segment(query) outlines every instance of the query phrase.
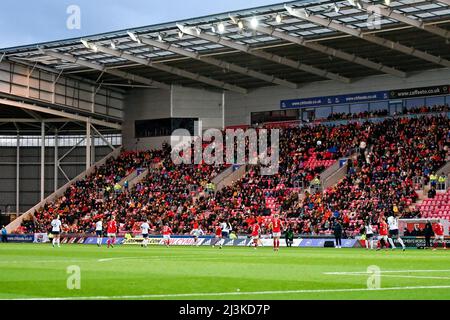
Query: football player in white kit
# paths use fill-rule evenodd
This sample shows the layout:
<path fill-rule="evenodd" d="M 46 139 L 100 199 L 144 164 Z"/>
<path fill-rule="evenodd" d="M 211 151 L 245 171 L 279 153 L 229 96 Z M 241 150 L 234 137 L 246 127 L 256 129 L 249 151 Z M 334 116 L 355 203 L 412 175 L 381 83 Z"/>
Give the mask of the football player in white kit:
<path fill-rule="evenodd" d="M 52 232 L 51 232 L 53 236 L 52 245 L 54 248 L 56 244 L 58 248 L 59 246 L 60 248 L 60 239 L 61 227 L 61 223 L 59 215 L 52 220 L 51 224 L 52 228 Z"/>
<path fill-rule="evenodd" d="M 366 250 L 368 250 L 369 248 L 369 241 L 370 243 L 370 249 L 372 250 L 373 250 L 374 244 L 374 234 L 372 225 L 370 219 L 368 219 L 365 225 L 365 234 L 366 238 L 365 240 Z"/>
<path fill-rule="evenodd" d="M 191 231 L 191 235 L 195 236 L 194 237 L 194 244 L 198 245 L 200 244 L 197 244 L 198 240 L 198 238 L 203 235 L 204 235 L 204 233 L 200 226 L 199 227 L 194 229 Z"/>
<path fill-rule="evenodd" d="M 97 239 L 97 246 L 100 247 L 101 247 L 103 239 L 103 222 L 101 218 L 100 220 L 96 222 L 95 226 L 95 230 Z"/>
<path fill-rule="evenodd" d="M 143 239 L 143 243 L 140 245 L 143 247 L 148 247 L 148 239 L 150 226 L 149 225 L 148 220 L 147 220 L 141 224 L 140 228 L 142 232 Z"/>
<path fill-rule="evenodd" d="M 402 250 L 405 251 L 406 248 L 403 241 L 399 235 L 398 224 L 398 218 L 394 216 L 389 216 L 388 218 L 389 232 L 389 236 L 388 240 L 391 246 L 392 250 L 396 249 L 393 239 L 397 239 L 398 241 L 402 246 Z"/>

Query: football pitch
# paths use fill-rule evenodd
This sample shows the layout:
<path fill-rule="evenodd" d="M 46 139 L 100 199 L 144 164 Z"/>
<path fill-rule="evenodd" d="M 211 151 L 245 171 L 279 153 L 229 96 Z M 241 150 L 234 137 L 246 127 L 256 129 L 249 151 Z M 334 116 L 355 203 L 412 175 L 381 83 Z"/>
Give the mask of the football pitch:
<path fill-rule="evenodd" d="M 226 247 L 222 249 L 207 247 L 165 247 L 155 246 L 144 248 L 133 246 L 119 246 L 111 248 L 81 245 L 64 245 L 60 248 L 53 248 L 49 245 L 17 244 L 0 245 L 0 299 L 134 299 L 204 300 L 285 299 L 434 299 L 450 299 L 450 251 L 434 251 L 412 249 L 405 251 L 367 251 L 363 249 L 305 248 L 283 248 L 277 253 L 268 248 Z M 379 276 L 367 270 L 371 266 L 371 270 L 380 270 Z"/>

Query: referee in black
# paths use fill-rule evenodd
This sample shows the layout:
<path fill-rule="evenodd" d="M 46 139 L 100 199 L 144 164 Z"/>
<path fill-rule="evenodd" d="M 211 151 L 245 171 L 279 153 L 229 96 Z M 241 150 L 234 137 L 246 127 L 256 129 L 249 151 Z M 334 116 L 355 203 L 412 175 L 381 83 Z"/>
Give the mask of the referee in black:
<path fill-rule="evenodd" d="M 333 227 L 335 239 L 335 248 L 341 248 L 342 232 L 342 226 L 339 220 L 337 219 L 336 219 Z"/>

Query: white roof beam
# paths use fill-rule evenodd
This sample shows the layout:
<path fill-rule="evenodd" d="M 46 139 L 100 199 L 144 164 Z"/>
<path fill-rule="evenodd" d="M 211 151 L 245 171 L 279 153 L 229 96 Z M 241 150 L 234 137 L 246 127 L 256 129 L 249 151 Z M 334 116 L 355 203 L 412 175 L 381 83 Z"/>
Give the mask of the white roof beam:
<path fill-rule="evenodd" d="M 136 75 L 115 69 L 109 69 L 103 65 L 89 62 L 81 59 L 69 54 L 63 54 L 59 53 L 49 50 L 45 50 L 41 49 L 44 54 L 51 56 L 55 58 L 73 63 L 82 66 L 119 77 L 128 80 L 167 90 L 171 89 L 170 85 Z"/>
<path fill-rule="evenodd" d="M 437 1 L 445 4 L 449 6 L 450 6 L 450 0 L 437 0 Z"/>
<path fill-rule="evenodd" d="M 168 51 L 203 62 L 207 64 L 213 65 L 222 69 L 227 70 L 241 74 L 246 76 L 265 81 L 269 83 L 275 84 L 293 89 L 297 89 L 299 86 L 295 83 L 256 71 L 231 63 L 213 58 L 200 55 L 198 52 L 186 50 L 172 44 L 151 39 L 140 36 L 139 39 L 140 42 L 148 46 L 152 46 L 160 49 Z"/>
<path fill-rule="evenodd" d="M 450 67 L 450 61 L 445 59 L 414 48 L 403 45 L 399 43 L 370 34 L 365 34 L 359 29 L 354 29 L 339 23 L 334 22 L 330 19 L 326 19 L 309 14 L 306 13 L 305 10 L 291 8 L 293 7 L 285 6 L 290 15 L 325 27 L 331 29 L 342 32 L 367 41 L 411 56 L 440 65 L 447 67 Z"/>
<path fill-rule="evenodd" d="M 121 58 L 146 66 L 179 76 L 200 82 L 223 89 L 239 93 L 244 94 L 248 93 L 247 89 L 210 78 L 194 73 L 174 67 L 169 66 L 161 63 L 155 63 L 150 60 L 137 57 L 120 50 L 105 47 L 98 44 L 93 45 L 88 43 L 90 47 L 95 49 L 106 54 Z"/>
<path fill-rule="evenodd" d="M 352 54 L 320 44 L 316 42 L 310 42 L 306 41 L 304 37 L 298 36 L 292 36 L 285 32 L 278 31 L 273 27 L 265 27 L 258 25 L 255 30 L 262 33 L 267 34 L 273 37 L 281 39 L 325 54 L 331 56 L 335 57 L 372 69 L 388 74 L 403 78 L 406 77 L 406 73 L 397 69 L 383 65 L 383 64 L 372 61 L 368 59 L 359 57 L 354 54 Z M 245 25 L 249 26 L 248 21 Z"/>
<path fill-rule="evenodd" d="M 46 107 L 43 107 L 23 102 L 15 101 L 6 98 L 4 99 L 0 99 L 0 105 L 4 105 L 12 107 L 34 111 L 38 112 L 52 115 L 63 118 L 73 120 L 75 121 L 86 122 L 89 120 L 93 124 L 101 126 L 120 130 L 122 127 L 120 124 L 94 119 L 74 113 L 61 111 Z"/>
<path fill-rule="evenodd" d="M 309 65 L 267 52 L 261 50 L 253 49 L 248 45 L 243 45 L 223 38 L 218 36 L 207 34 L 203 32 L 198 33 L 194 28 L 178 25 L 178 26 L 182 32 L 198 38 L 222 45 L 269 61 L 284 65 L 325 78 L 346 83 L 351 83 L 350 79 L 328 71 Z"/>
<path fill-rule="evenodd" d="M 360 2 L 362 8 L 369 12 L 387 17 L 401 22 L 406 24 L 426 31 L 433 34 L 437 35 L 446 39 L 450 38 L 450 31 L 444 29 L 437 26 L 425 24 L 422 20 L 416 19 L 411 18 L 403 14 L 395 12 L 395 8 L 388 7 L 379 5 L 372 5 L 364 2 Z"/>

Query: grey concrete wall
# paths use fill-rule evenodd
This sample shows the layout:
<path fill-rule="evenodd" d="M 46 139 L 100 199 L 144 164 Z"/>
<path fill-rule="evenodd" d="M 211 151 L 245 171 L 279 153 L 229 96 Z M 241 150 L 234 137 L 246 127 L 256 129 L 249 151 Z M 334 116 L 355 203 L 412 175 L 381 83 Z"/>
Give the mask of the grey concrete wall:
<path fill-rule="evenodd" d="M 450 80 L 450 69 L 446 68 L 433 70 L 412 74 L 406 79 L 385 75 L 373 76 L 357 80 L 349 84 L 332 81 L 315 82 L 305 85 L 299 89 L 290 89 L 282 87 L 270 87 L 262 88 L 252 91 L 246 95 L 231 92 L 227 92 L 225 96 L 225 126 L 250 124 L 250 118 L 251 112 L 280 110 L 280 101 L 282 100 L 334 95 L 386 90 L 412 88 L 418 87 L 449 84 Z"/>
<path fill-rule="evenodd" d="M 172 94 L 172 117 L 190 117 L 199 118 L 203 124 L 203 129 L 215 128 L 222 129 L 223 125 L 223 118 L 222 101 L 223 97 L 221 92 L 215 92 L 206 90 L 174 86 Z"/>
<path fill-rule="evenodd" d="M 223 125 L 222 93 L 199 89 L 181 87 L 177 86 L 173 86 L 172 90 L 148 89 L 136 89 L 131 91 L 127 96 L 125 103 L 125 118 L 123 126 L 123 146 L 129 150 L 160 148 L 164 142 L 170 142 L 170 137 L 141 138 L 136 140 L 135 136 L 135 120 L 143 120 L 167 118 L 199 118 L 203 124 L 203 129 L 214 128 L 222 129 Z"/>
<path fill-rule="evenodd" d="M 125 114 L 123 126 L 123 147 L 128 150 L 158 148 L 166 140 L 159 137 L 155 138 L 145 138 L 135 139 L 135 120 L 142 120 L 157 119 L 166 118 L 170 118 L 171 112 L 171 92 L 167 90 L 155 89 L 135 89 L 128 94 L 125 100 Z"/>

